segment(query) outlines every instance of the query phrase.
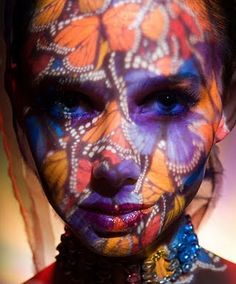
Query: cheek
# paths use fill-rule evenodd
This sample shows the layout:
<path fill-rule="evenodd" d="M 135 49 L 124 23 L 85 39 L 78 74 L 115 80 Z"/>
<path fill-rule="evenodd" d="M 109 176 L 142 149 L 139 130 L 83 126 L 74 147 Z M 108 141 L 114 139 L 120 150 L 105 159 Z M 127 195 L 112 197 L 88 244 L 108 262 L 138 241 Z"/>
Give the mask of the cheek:
<path fill-rule="evenodd" d="M 55 120 L 50 119 L 46 116 L 29 115 L 26 119 L 26 124 L 28 137 L 38 170 L 44 184 L 44 187 L 53 203 L 63 211 L 67 211 L 74 201 L 78 202 L 79 198 L 84 198 L 91 193 L 90 184 L 92 177 L 92 170 L 101 159 L 109 160 L 113 165 L 121 163 L 122 159 L 127 158 L 121 150 L 126 149 L 130 151 L 129 146 L 121 130 L 119 117 L 113 115 L 113 110 L 108 118 L 100 117 L 90 122 L 79 124 L 69 120 L 62 123 L 56 123 Z M 116 145 L 119 141 L 119 148 L 110 146 Z"/>
<path fill-rule="evenodd" d="M 189 112 L 185 117 L 172 119 L 167 122 L 159 121 L 144 130 L 135 130 L 136 136 L 140 135 L 140 139 L 133 139 L 133 144 L 137 144 L 141 153 L 148 154 L 149 159 L 146 168 L 145 177 L 141 191 L 144 203 L 151 204 L 162 202 L 163 197 L 166 201 L 165 207 L 166 211 L 164 219 L 168 222 L 176 216 L 182 212 L 187 203 L 191 201 L 196 193 L 204 177 L 205 165 L 212 146 L 214 142 L 214 137 L 220 113 L 216 106 L 212 106 L 205 100 L 206 107 L 202 103 L 195 109 Z M 132 134 L 130 134 L 130 141 L 132 138 Z M 145 135 L 142 134 L 146 131 Z"/>
<path fill-rule="evenodd" d="M 66 122 L 65 126 L 52 120 L 45 116 L 28 115 L 25 120 L 27 135 L 37 168 L 43 183 L 44 188 L 51 201 L 58 207 L 61 209 L 66 208 L 71 201 L 67 197 L 71 195 L 77 180 L 79 180 L 78 187 L 78 192 L 82 191 L 82 188 L 85 188 L 90 179 L 89 173 L 91 172 L 90 168 L 91 168 L 90 164 L 85 158 L 81 158 L 78 164 L 78 160 L 82 155 L 81 145 L 78 139 L 75 138 L 73 133 L 70 133 L 66 127 Z"/>

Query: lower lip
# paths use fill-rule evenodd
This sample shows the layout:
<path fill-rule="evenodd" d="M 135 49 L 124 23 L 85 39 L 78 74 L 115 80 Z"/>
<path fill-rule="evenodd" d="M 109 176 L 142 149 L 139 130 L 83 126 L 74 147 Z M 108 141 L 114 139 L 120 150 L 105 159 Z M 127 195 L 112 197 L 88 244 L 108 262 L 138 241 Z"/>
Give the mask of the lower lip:
<path fill-rule="evenodd" d="M 127 232 L 131 230 L 132 230 L 132 228 L 137 226 L 141 219 L 143 215 L 142 211 L 138 210 L 139 211 L 133 211 L 128 213 L 122 214 L 116 216 L 112 215 L 107 215 L 100 213 L 88 211 L 86 213 L 86 218 L 89 222 L 95 231 L 101 233 L 118 233 Z"/>

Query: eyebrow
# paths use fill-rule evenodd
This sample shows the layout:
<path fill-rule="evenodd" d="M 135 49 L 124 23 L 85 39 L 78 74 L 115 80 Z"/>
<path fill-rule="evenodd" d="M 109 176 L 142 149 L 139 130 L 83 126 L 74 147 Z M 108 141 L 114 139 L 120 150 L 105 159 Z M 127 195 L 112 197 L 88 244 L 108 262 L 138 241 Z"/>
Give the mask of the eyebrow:
<path fill-rule="evenodd" d="M 32 88 L 37 90 L 43 89 L 41 90 L 47 89 L 48 86 L 55 87 L 59 92 L 61 87 L 62 90 L 76 92 L 86 95 L 89 95 L 96 98 L 98 100 L 105 100 L 106 98 L 106 93 L 108 92 L 104 92 L 105 85 L 104 81 L 100 81 L 99 85 L 98 82 L 93 83 L 92 81 L 81 81 L 77 78 L 74 78 L 68 75 L 60 75 L 56 76 L 46 75 L 39 81 L 37 81 L 33 82 Z"/>
<path fill-rule="evenodd" d="M 153 92 L 173 90 L 179 90 L 188 91 L 185 93 L 192 96 L 197 99 L 200 97 L 200 91 L 201 87 L 205 85 L 204 81 L 199 74 L 195 74 L 188 72 L 183 73 L 179 73 L 174 75 L 168 76 L 147 76 L 146 79 L 143 75 L 139 76 L 134 74 L 135 81 L 131 80 L 126 81 L 130 83 L 130 87 L 128 90 L 128 96 L 135 96 L 138 101 L 148 95 L 152 94 Z"/>
<path fill-rule="evenodd" d="M 41 79 L 36 78 L 32 83 L 32 87 L 38 87 L 43 85 L 47 83 L 50 83 L 54 85 L 54 84 L 58 84 L 62 86 L 65 85 L 71 85 L 78 86 L 82 83 L 76 78 L 76 79 L 67 75 L 55 75 L 57 76 L 47 74 L 40 78 Z"/>

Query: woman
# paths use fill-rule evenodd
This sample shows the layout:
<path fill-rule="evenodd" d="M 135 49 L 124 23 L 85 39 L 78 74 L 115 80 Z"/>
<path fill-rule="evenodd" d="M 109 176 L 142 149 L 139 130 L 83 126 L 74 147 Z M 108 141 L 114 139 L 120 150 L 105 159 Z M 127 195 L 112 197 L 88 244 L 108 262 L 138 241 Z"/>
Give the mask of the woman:
<path fill-rule="evenodd" d="M 234 51 L 229 35 L 233 28 L 225 16 L 232 10 L 230 4 L 221 5 L 216 1 L 179 1 L 175 0 L 157 1 L 153 0 L 101 1 L 42 0 L 17 3 L 14 9 L 14 27 L 12 33 L 13 42 L 7 41 L 11 51 L 8 55 L 6 84 L 15 114 L 16 132 L 26 134 L 26 140 L 18 139 L 26 161 L 38 175 L 49 201 L 67 225 L 66 233 L 62 238 L 56 263 L 37 275 L 26 283 L 220 283 L 234 283 L 236 278 L 234 266 L 206 251 L 200 247 L 189 217 L 184 216 L 184 210 L 194 197 L 205 175 L 206 164 L 213 145 L 224 138 L 231 130 L 235 121 L 235 107 L 234 82 L 232 78 Z M 29 143 L 32 155 L 27 152 L 25 142 Z"/>

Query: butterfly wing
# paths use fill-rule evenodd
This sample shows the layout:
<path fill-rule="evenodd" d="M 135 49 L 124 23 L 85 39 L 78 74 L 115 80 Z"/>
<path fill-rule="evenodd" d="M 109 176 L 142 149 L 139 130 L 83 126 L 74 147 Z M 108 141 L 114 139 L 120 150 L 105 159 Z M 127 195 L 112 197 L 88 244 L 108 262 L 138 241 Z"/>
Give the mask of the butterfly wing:
<path fill-rule="evenodd" d="M 152 10 L 146 15 L 142 24 L 141 27 L 143 33 L 147 38 L 155 41 L 161 38 L 163 35 L 168 29 L 168 25 L 167 16 L 165 11 L 164 8 L 163 9 L 161 5 L 156 8 Z"/>
<path fill-rule="evenodd" d="M 106 112 L 93 126 L 90 130 L 86 132 L 86 133 L 83 137 L 83 141 L 87 143 L 93 143 L 91 144 L 98 142 L 101 138 L 109 136 L 112 132 L 116 132 L 117 130 L 121 124 L 121 117 L 117 111 L 117 106 L 115 102 L 114 101 L 109 104 L 109 105 Z"/>
<path fill-rule="evenodd" d="M 49 156 L 45 159 L 43 167 L 43 171 L 45 178 L 48 182 L 50 189 L 53 190 L 53 194 L 55 198 L 59 201 L 63 198 L 64 186 L 66 181 L 68 177 L 68 162 L 66 153 L 63 149 L 62 151 L 58 151 Z"/>
<path fill-rule="evenodd" d="M 91 0 L 79 0 L 79 8 L 81 13 L 88 13 L 97 11 L 97 10 L 102 8 L 107 1 L 103 0 L 95 0 L 97 1 Z"/>
<path fill-rule="evenodd" d="M 95 64 L 96 60 L 98 44 L 99 36 L 99 18 L 95 16 L 83 18 L 78 19 L 71 23 L 58 33 L 55 38 L 55 42 L 58 46 L 63 47 L 71 48 L 73 51 L 68 54 L 67 59 L 67 63 L 72 67 L 76 67 L 81 68 L 93 64 Z"/>
<path fill-rule="evenodd" d="M 120 5 L 109 9 L 104 15 L 102 19 L 102 22 L 105 28 L 106 35 L 110 46 L 111 50 L 116 51 L 127 51 L 132 48 L 135 41 L 135 35 L 136 37 L 135 29 L 131 27 L 135 21 L 137 17 L 140 7 L 138 4 L 123 4 L 125 5 Z"/>
<path fill-rule="evenodd" d="M 59 18 L 65 5 L 66 1 L 64 0 L 40 0 L 37 5 L 35 14 L 33 18 L 33 27 L 36 28 L 46 26 L 53 23 L 55 21 Z"/>

